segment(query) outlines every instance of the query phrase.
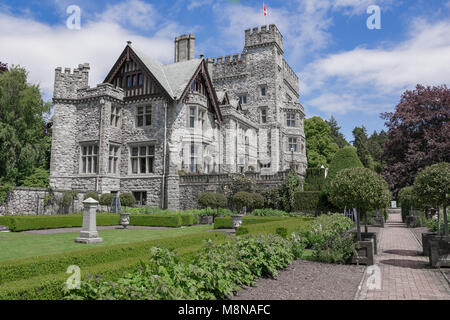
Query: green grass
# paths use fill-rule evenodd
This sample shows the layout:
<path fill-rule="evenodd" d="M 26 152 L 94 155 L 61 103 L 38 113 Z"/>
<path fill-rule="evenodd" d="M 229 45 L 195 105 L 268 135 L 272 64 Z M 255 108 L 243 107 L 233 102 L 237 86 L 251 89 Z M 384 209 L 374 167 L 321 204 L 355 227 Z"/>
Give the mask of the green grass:
<path fill-rule="evenodd" d="M 103 238 L 103 243 L 86 245 L 73 242 L 79 236 L 79 232 L 71 233 L 51 234 L 45 235 L 40 234 L 18 233 L 0 233 L 0 261 L 7 261 L 17 259 L 61 253 L 93 248 L 150 240 L 168 238 L 197 233 L 213 228 L 208 225 L 190 227 L 158 230 L 148 229 L 136 229 L 124 230 L 116 229 L 99 231 L 99 236 Z"/>

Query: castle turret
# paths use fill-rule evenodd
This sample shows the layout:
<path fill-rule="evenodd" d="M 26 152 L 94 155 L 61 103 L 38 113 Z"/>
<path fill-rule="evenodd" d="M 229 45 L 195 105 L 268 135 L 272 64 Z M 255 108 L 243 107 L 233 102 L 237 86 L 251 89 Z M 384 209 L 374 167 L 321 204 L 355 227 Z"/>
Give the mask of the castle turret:
<path fill-rule="evenodd" d="M 245 48 L 248 49 L 254 47 L 267 45 L 274 44 L 278 46 L 282 53 L 284 52 L 283 40 L 283 36 L 275 25 L 271 24 L 267 30 L 267 26 L 261 26 L 261 30 L 257 27 L 250 29 L 245 30 Z"/>
<path fill-rule="evenodd" d="M 195 58 L 195 36 L 192 34 L 185 34 L 187 35 L 182 35 L 175 38 L 175 52 L 174 63 L 193 59 Z"/>
<path fill-rule="evenodd" d="M 89 63 L 79 64 L 78 68 L 75 68 L 71 74 L 71 68 L 65 68 L 63 73 L 61 67 L 55 69 L 54 95 L 53 96 L 55 99 L 62 98 L 68 99 L 77 97 L 77 90 L 82 89 L 88 87 L 89 73 L 90 68 Z"/>

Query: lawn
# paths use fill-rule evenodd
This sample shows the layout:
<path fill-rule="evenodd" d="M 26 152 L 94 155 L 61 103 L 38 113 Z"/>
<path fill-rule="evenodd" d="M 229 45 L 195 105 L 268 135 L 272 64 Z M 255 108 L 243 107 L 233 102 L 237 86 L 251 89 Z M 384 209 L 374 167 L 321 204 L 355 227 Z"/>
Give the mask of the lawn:
<path fill-rule="evenodd" d="M 119 244 L 123 244 L 142 241 L 160 239 L 192 234 L 201 232 L 212 229 L 212 226 L 207 225 L 156 230 L 150 229 L 140 229 L 122 230 L 118 229 L 104 230 L 99 230 L 99 236 L 103 238 L 103 243 L 86 245 L 73 242 L 79 236 L 79 232 L 75 232 L 56 234 L 50 234 L 44 235 L 40 234 L 18 233 L 0 233 L 0 261 L 4 261 L 39 256 L 82 250 L 83 249 L 109 246 Z"/>

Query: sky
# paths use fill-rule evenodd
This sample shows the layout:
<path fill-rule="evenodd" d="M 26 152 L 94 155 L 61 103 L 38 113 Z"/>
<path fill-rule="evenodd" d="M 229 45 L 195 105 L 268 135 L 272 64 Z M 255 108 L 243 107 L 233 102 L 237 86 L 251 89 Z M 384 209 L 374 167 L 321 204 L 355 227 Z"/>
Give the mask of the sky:
<path fill-rule="evenodd" d="M 244 30 L 266 24 L 276 24 L 284 38 L 285 58 L 300 78 L 300 103 L 305 107 L 306 117 L 319 116 L 325 119 L 334 116 L 348 141 L 353 141 L 352 131 L 355 126 L 365 126 L 369 134 L 385 129 L 380 113 L 393 111 L 405 90 L 414 89 L 417 84 L 450 86 L 450 0 L 264 0 L 269 15 L 264 19 L 262 0 L 184 0 L 162 1 L 126 0 L 27 0 L 0 0 L 0 61 L 24 67 L 29 71 L 29 82 L 39 84 L 45 100 L 51 100 L 55 67 L 75 67 L 82 63 L 90 62 L 90 87 L 101 83 L 129 40 L 138 48 L 163 63 L 173 63 L 173 42 L 175 36 L 193 32 L 196 37 L 196 55 L 203 54 L 207 57 L 216 57 L 243 52 Z M 74 11 L 67 11 L 72 4 L 80 8 L 80 29 L 68 28 L 67 23 Z M 380 28 L 369 29 L 366 21 L 373 22 L 373 11 L 367 9 L 374 4 L 379 8 Z"/>

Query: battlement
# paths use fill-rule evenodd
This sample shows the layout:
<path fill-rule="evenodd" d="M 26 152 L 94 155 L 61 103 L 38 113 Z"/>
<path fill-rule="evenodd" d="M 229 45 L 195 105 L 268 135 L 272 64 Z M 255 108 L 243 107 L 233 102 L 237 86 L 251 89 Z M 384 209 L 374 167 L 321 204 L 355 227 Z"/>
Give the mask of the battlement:
<path fill-rule="evenodd" d="M 88 87 L 89 73 L 90 67 L 88 63 L 79 64 L 78 68 L 74 68 L 73 71 L 69 68 L 64 68 L 64 73 L 61 67 L 56 68 L 55 71 L 54 94 L 54 98 L 63 98 L 68 99 L 77 97 L 77 90 Z"/>
<path fill-rule="evenodd" d="M 83 98 L 85 99 L 90 98 L 94 98 L 102 96 L 107 96 L 112 97 L 119 100 L 122 100 L 124 96 L 124 90 L 109 83 L 102 83 L 97 85 L 97 87 L 93 88 L 87 87 L 77 90 L 78 99 L 79 98 Z"/>
<path fill-rule="evenodd" d="M 218 59 L 212 58 L 208 58 L 207 61 L 209 63 L 216 64 L 214 65 L 221 64 L 228 64 L 245 63 L 245 54 L 235 54 L 231 55 L 226 55 L 224 58 L 223 56 L 216 58 Z"/>
<path fill-rule="evenodd" d="M 284 52 L 283 40 L 283 36 L 275 25 L 271 24 L 268 29 L 267 26 L 261 26 L 261 30 L 257 27 L 250 29 L 245 30 L 245 48 L 251 48 L 251 47 L 274 43 Z"/>

